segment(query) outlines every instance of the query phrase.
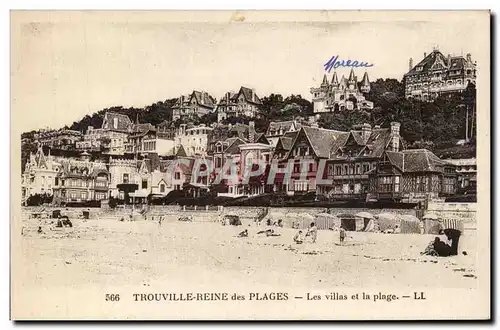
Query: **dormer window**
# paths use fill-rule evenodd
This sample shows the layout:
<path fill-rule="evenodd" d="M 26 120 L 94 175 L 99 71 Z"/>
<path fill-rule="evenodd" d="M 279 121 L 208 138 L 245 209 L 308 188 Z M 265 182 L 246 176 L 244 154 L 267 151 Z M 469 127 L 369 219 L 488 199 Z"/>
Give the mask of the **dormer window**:
<path fill-rule="evenodd" d="M 423 67 L 419 66 L 417 68 L 416 66 L 416 71 L 422 71 L 423 69 Z"/>

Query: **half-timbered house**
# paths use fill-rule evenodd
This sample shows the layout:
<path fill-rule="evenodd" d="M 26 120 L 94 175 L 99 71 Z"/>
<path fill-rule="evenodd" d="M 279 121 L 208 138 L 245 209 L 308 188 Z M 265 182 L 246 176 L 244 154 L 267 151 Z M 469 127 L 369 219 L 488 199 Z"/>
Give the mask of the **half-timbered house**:
<path fill-rule="evenodd" d="M 370 174 L 370 198 L 378 200 L 388 200 L 406 202 L 417 202 L 435 198 L 442 194 L 453 194 L 456 189 L 456 176 L 451 165 L 440 159 L 430 151 L 425 149 L 410 149 L 400 152 L 386 151 L 378 165 Z"/>

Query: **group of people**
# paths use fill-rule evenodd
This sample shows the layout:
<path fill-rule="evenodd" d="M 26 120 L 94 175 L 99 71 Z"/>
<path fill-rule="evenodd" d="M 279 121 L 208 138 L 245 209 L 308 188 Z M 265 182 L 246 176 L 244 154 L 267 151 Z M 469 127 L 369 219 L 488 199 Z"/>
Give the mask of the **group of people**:
<path fill-rule="evenodd" d="M 309 228 L 306 232 L 304 237 L 304 235 L 302 230 L 298 230 L 298 231 L 293 238 L 295 244 L 301 244 L 305 242 L 305 237 L 310 237 L 311 239 L 311 243 L 315 243 L 317 239 L 318 228 L 314 222 L 311 222 Z M 340 244 L 344 244 L 343 243 L 346 237 L 346 231 L 344 227 L 340 226 L 339 230 L 339 234 Z"/>
<path fill-rule="evenodd" d="M 318 234 L 318 229 L 315 222 L 311 222 L 309 227 L 305 233 L 299 229 L 293 237 L 294 244 L 302 244 L 306 242 L 307 238 L 309 238 L 311 243 L 316 243 Z M 267 228 L 269 229 L 259 231 L 255 234 L 263 234 L 267 236 L 267 237 L 272 236 L 281 236 L 281 234 L 277 232 L 272 228 Z M 339 234 L 340 244 L 344 244 L 343 243 L 346 237 L 346 231 L 344 227 L 340 226 L 339 230 Z M 238 234 L 237 237 L 242 238 L 248 237 L 249 235 L 248 229 L 245 229 Z M 274 226 L 283 227 L 283 223 L 282 220 L 278 220 L 278 222 L 274 223 Z"/>
<path fill-rule="evenodd" d="M 435 237 L 421 254 L 425 255 L 440 256 L 444 256 L 444 257 L 456 255 L 458 254 L 458 243 L 461 233 L 459 230 L 453 229 L 440 229 L 438 236 Z"/>

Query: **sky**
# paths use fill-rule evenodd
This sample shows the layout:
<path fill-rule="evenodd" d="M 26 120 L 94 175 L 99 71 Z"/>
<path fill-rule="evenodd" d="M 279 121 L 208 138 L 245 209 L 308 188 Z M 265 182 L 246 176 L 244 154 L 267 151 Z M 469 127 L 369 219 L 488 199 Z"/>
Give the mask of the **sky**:
<path fill-rule="evenodd" d="M 476 16 L 442 15 L 425 15 L 409 16 L 401 15 L 366 17 L 355 13 L 348 14 L 311 13 L 301 15 L 297 12 L 288 16 L 225 12 L 176 15 L 159 12 L 154 13 L 96 12 L 18 13 L 11 15 L 11 112 L 22 117 L 18 124 L 21 131 L 47 127 L 58 128 L 107 107 L 118 105 L 141 107 L 196 90 L 204 90 L 218 99 L 229 90 L 237 91 L 241 85 L 253 88 L 260 97 L 279 92 L 283 95 L 298 94 L 310 100 L 310 88 L 320 84 L 324 73 L 324 65 L 332 56 L 371 63 L 373 67 L 354 69 L 359 80 L 366 70 L 372 82 L 378 78 L 395 78 L 399 80 L 408 69 L 409 57 L 413 58 L 415 64 L 436 47 L 444 54 L 457 55 L 471 53 L 474 61 L 476 54 L 485 51 L 475 41 L 481 33 Z M 339 76 L 349 74 L 350 68 L 337 69 Z"/>

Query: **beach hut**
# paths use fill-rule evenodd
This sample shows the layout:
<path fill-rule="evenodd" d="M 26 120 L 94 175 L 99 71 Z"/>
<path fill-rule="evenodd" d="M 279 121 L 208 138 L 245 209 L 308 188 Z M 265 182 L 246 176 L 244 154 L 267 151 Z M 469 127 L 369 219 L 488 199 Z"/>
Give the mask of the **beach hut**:
<path fill-rule="evenodd" d="M 286 219 L 285 223 L 287 227 L 291 227 L 295 224 L 298 229 L 305 229 L 309 228 L 311 221 L 312 223 L 315 219 L 313 216 L 307 213 L 295 213 L 291 212 L 286 214 Z"/>
<path fill-rule="evenodd" d="M 401 230 L 400 232 L 404 234 L 419 234 L 420 232 L 419 223 L 420 225 L 420 220 L 416 217 L 412 215 L 402 215 L 401 218 L 401 227 L 400 225 Z"/>
<path fill-rule="evenodd" d="M 359 225 L 356 226 L 359 231 L 361 227 L 362 229 L 360 230 L 365 231 L 375 231 L 375 226 L 374 217 L 371 213 L 367 212 L 360 212 L 355 215 L 359 219 Z"/>
<path fill-rule="evenodd" d="M 443 227 L 445 231 L 448 229 L 452 229 L 460 231 L 462 234 L 464 231 L 464 224 L 463 220 L 459 219 L 443 219 L 442 221 Z"/>
<path fill-rule="evenodd" d="M 438 234 L 440 230 L 440 229 L 444 229 L 442 220 L 434 213 L 427 213 L 427 214 L 423 216 L 422 221 L 423 221 L 424 233 L 429 234 Z"/>
<path fill-rule="evenodd" d="M 320 213 L 316 215 L 315 220 L 318 230 L 332 229 L 336 230 L 340 228 L 341 222 L 341 221 L 338 217 L 328 213 Z"/>
<path fill-rule="evenodd" d="M 354 215 L 352 214 L 340 214 L 336 216 L 340 219 L 342 227 L 347 231 L 355 231 L 358 229 L 362 229 L 364 226 L 363 220 L 362 218 L 358 218 Z M 358 221 L 361 220 L 361 223 Z"/>
<path fill-rule="evenodd" d="M 391 213 L 382 213 L 376 216 L 380 231 L 384 232 L 385 231 L 390 229 L 394 230 L 397 227 L 401 227 L 401 219 L 395 215 Z"/>

